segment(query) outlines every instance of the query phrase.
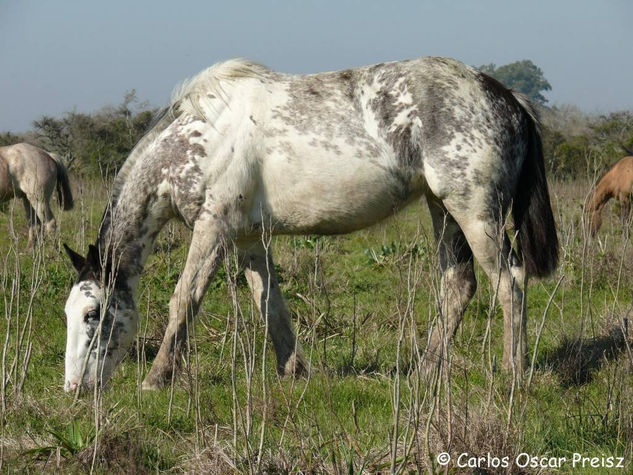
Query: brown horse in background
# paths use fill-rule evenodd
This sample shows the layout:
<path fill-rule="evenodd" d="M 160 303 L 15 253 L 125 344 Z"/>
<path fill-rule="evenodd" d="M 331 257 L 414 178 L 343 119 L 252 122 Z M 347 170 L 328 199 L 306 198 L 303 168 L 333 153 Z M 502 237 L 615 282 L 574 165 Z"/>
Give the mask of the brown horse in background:
<path fill-rule="evenodd" d="M 38 226 L 43 224 L 48 233 L 56 228 L 56 222 L 50 207 L 50 199 L 54 189 L 57 185 L 58 197 L 62 209 L 69 210 L 73 207 L 73 197 L 70 187 L 66 168 L 58 158 L 35 146 L 25 143 L 8 146 L 0 147 L 0 203 L 7 201 L 15 197 L 20 198 L 24 206 L 29 224 L 28 248 L 32 247 Z"/>
<path fill-rule="evenodd" d="M 596 234 L 602 223 L 602 218 L 601 213 L 603 208 L 612 197 L 619 201 L 621 208 L 621 219 L 623 226 L 626 226 L 630 215 L 631 207 L 631 198 L 633 182 L 633 156 L 628 156 L 621 159 L 612 166 L 604 175 L 597 184 L 596 188 L 589 201 L 586 209 L 591 233 L 592 237 Z"/>

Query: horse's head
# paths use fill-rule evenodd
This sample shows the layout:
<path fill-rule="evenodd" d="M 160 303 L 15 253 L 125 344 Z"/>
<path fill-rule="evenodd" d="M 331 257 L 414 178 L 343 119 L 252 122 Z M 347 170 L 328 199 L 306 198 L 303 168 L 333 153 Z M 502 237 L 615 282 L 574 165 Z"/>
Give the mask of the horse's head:
<path fill-rule="evenodd" d="M 97 248 L 91 245 L 85 258 L 64 245 L 66 251 L 78 273 L 78 278 L 71 290 L 65 306 L 67 322 L 67 342 L 65 358 L 65 391 L 73 391 L 79 386 L 89 390 L 96 385 L 103 386 L 107 382 L 133 340 L 137 329 L 137 311 L 130 290 L 124 286 L 108 285 L 108 272 L 104 271 Z"/>

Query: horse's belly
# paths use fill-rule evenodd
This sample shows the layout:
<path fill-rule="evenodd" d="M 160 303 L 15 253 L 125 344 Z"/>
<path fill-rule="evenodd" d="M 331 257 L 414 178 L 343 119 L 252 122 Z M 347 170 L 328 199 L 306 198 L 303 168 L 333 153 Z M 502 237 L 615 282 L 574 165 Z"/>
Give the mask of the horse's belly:
<path fill-rule="evenodd" d="M 392 214 L 421 193 L 411 189 L 409 184 L 402 176 L 386 167 L 367 162 L 349 161 L 339 163 L 333 162 L 329 164 L 304 162 L 296 166 L 283 164 L 264 170 L 260 194 L 251 212 L 252 218 L 256 221 L 261 221 L 263 215 L 274 223 L 274 232 L 293 234 L 335 234 L 346 233 L 366 227 L 379 221 Z"/>

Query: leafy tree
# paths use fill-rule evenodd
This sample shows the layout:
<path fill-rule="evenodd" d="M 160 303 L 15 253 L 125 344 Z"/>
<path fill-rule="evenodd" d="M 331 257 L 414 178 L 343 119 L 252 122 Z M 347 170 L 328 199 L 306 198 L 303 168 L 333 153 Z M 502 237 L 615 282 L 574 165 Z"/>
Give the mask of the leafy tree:
<path fill-rule="evenodd" d="M 592 127 L 595 136 L 596 142 L 605 152 L 615 157 L 621 156 L 625 153 L 631 155 L 633 154 L 633 113 L 630 111 L 622 111 L 609 114 L 604 116 L 600 116 L 596 123 Z"/>
<path fill-rule="evenodd" d="M 43 148 L 51 152 L 55 152 L 63 157 L 67 167 L 71 167 L 74 160 L 76 158 L 73 152 L 71 137 L 65 119 L 59 120 L 49 116 L 42 116 L 39 120 L 35 120 L 32 124 L 36 131 L 39 141 Z"/>
<path fill-rule="evenodd" d="M 551 86 L 544 76 L 543 71 L 530 60 L 522 60 L 498 67 L 492 63 L 480 66 L 479 70 L 494 77 L 508 87 L 523 93 L 527 95 L 530 99 L 539 104 L 544 105 L 548 100 L 540 93 L 551 90 Z"/>
<path fill-rule="evenodd" d="M 4 146 L 16 144 L 24 141 L 24 138 L 20 135 L 15 134 L 10 132 L 4 132 L 0 133 L 0 146 Z"/>
<path fill-rule="evenodd" d="M 587 172 L 591 167 L 589 160 L 591 156 L 590 152 L 591 148 L 589 137 L 583 135 L 573 137 L 568 140 L 562 142 L 556 146 L 553 155 L 553 162 L 551 166 L 552 171 L 557 178 L 574 179 Z"/>
<path fill-rule="evenodd" d="M 123 163 L 138 140 L 142 137 L 151 123 L 154 114 L 153 110 L 143 110 L 146 104 L 138 105 L 134 89 L 126 94 L 120 106 L 104 108 L 92 114 L 74 112 L 67 112 L 60 119 L 44 116 L 32 123 L 43 147 L 64 157 L 66 164 L 70 166 L 77 161 L 86 172 L 99 172 L 103 177 L 115 174 Z"/>

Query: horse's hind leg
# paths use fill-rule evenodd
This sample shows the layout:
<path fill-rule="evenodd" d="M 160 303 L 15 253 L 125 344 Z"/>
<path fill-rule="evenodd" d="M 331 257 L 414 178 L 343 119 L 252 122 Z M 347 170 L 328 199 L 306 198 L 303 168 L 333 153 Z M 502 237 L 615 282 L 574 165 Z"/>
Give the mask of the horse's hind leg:
<path fill-rule="evenodd" d="M 25 211 L 28 224 L 28 240 L 27 247 L 29 250 L 33 248 L 35 240 L 37 237 L 38 228 L 39 223 L 36 211 L 27 197 L 23 195 L 21 198 Z"/>
<path fill-rule="evenodd" d="M 144 379 L 142 388 L 146 390 L 160 389 L 170 382 L 179 362 L 182 345 L 187 339 L 189 328 L 198 310 L 209 283 L 218 266 L 225 252 L 224 227 L 215 219 L 200 219 L 194 226 L 192 238 L 185 266 L 170 301 L 169 308 L 169 322 L 158 353 L 149 372 Z"/>
<path fill-rule="evenodd" d="M 440 364 L 447 357 L 451 339 L 455 334 L 466 308 L 476 291 L 476 281 L 473 266 L 473 255 L 465 236 L 455 220 L 448 212 L 441 202 L 432 196 L 426 196 L 431 213 L 435 236 L 438 243 L 440 264 L 442 273 L 440 297 L 440 315 L 437 323 L 434 327 L 430 336 L 426 354 L 427 369 L 431 369 L 431 365 Z"/>
<path fill-rule="evenodd" d="M 277 370 L 281 375 L 299 374 L 305 371 L 305 364 L 290 321 L 290 314 L 287 308 L 279 286 L 270 249 L 266 249 L 260 241 L 243 245 L 239 248 L 240 263 L 243 268 L 256 305 L 268 325 L 268 331 L 272 340 L 277 360 Z"/>
<path fill-rule="evenodd" d="M 518 374 L 522 373 L 525 369 L 527 361 L 527 336 L 525 298 L 523 291 L 525 284 L 525 275 L 523 267 L 515 253 L 506 234 L 504 225 L 492 216 L 487 220 L 485 211 L 467 211 L 456 217 L 478 262 L 488 276 L 495 291 L 504 313 L 504 339 L 503 368 L 507 371 L 512 371 L 513 366 Z"/>
<path fill-rule="evenodd" d="M 46 233 L 51 233 L 55 231 L 56 227 L 56 221 L 50 207 L 50 196 L 41 195 L 35 198 L 30 202 L 34 203 L 34 207 L 38 218 L 45 227 Z"/>
<path fill-rule="evenodd" d="M 44 225 L 46 233 L 52 233 L 56 228 L 56 223 L 49 202 L 45 193 L 40 193 L 26 192 L 26 198 L 30 202 L 31 210 L 31 214 L 36 216 L 36 224 Z M 29 236 L 29 242 L 31 242 L 31 236 Z"/>

